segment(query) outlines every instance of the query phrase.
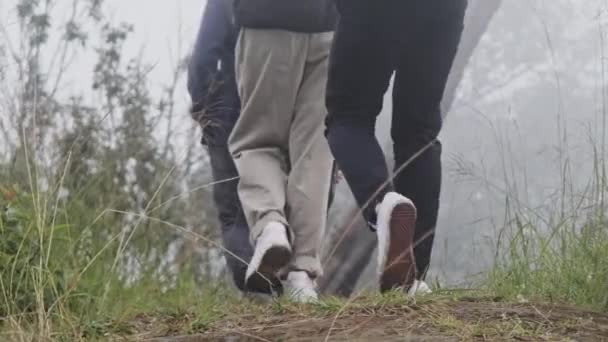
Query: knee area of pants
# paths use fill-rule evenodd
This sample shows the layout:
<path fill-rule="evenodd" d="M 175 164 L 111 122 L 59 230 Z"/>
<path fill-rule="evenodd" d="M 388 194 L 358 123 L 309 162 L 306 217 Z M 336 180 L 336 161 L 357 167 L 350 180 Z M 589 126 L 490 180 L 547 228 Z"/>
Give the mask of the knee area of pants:
<path fill-rule="evenodd" d="M 433 127 L 418 127 L 412 124 L 411 128 L 405 129 L 398 129 L 397 127 L 393 126 L 391 133 L 391 136 L 394 143 L 404 146 L 415 145 L 421 145 L 423 146 L 429 142 L 438 141 L 437 139 L 439 135 L 441 130 L 441 126 Z"/>
<path fill-rule="evenodd" d="M 330 110 L 326 118 L 326 124 L 339 124 L 362 125 L 367 125 L 371 123 L 375 123 L 377 115 L 381 110 L 381 108 L 375 108 L 369 107 L 367 108 L 359 108 L 350 110 L 346 109 L 336 110 Z"/>
<path fill-rule="evenodd" d="M 350 134 L 354 130 L 361 132 L 362 131 L 369 132 L 375 135 L 376 120 L 375 118 L 355 117 L 351 117 L 343 116 L 341 117 L 328 117 L 326 121 L 326 130 L 325 132 L 326 136 L 330 136 L 335 133 L 342 130 L 342 129 L 346 129 Z"/>
<path fill-rule="evenodd" d="M 412 164 L 416 164 L 441 163 L 442 145 L 438 140 L 430 142 L 416 140 L 394 142 L 394 155 L 396 163 L 402 163 L 408 161 Z M 410 161 L 410 159 L 418 154 L 416 158 Z"/>

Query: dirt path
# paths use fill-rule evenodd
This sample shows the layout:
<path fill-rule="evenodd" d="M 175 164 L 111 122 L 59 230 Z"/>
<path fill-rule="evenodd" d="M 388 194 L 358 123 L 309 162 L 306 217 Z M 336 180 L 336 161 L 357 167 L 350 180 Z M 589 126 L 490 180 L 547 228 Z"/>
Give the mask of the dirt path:
<path fill-rule="evenodd" d="M 283 313 L 230 315 L 206 328 L 204 333 L 185 335 L 179 333 L 175 326 L 167 331 L 169 337 L 150 339 L 140 335 L 142 340 L 187 342 L 212 340 L 227 341 L 423 341 L 493 341 L 501 340 L 539 341 L 608 341 L 608 315 L 564 306 L 527 304 L 512 304 L 496 302 L 489 299 L 461 298 L 457 300 L 432 301 L 425 303 L 410 304 L 386 303 L 354 303 L 342 308 L 318 308 L 314 311 L 285 309 Z M 162 322 L 146 322 L 159 326 Z"/>

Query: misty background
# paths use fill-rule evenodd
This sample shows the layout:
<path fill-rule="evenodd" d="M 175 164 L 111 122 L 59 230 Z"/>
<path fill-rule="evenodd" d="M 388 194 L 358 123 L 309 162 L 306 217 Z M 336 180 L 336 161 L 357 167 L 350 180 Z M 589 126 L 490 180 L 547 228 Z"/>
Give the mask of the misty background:
<path fill-rule="evenodd" d="M 495 262 L 498 240 L 505 223 L 507 203 L 512 202 L 541 213 L 564 205 L 563 197 L 584 194 L 592 176 L 594 156 L 593 143 L 605 147 L 606 82 L 605 43 L 608 4 L 599 0 L 503 0 L 463 70 L 442 134 L 444 167 L 442 204 L 430 277 L 447 286 L 469 285 Z M 112 22 L 128 22 L 135 28 L 125 44 L 123 54 L 130 58 L 140 58 L 152 67 L 148 70 L 151 97 L 161 95 L 180 60 L 190 52 L 205 2 L 194 0 L 161 1 L 157 0 L 106 0 L 105 6 Z M 175 100 L 174 121 L 169 125 L 166 117 L 155 129 L 155 143 L 164 144 L 165 130 L 173 130 L 170 143 L 178 164 L 191 157 L 199 173 L 197 185 L 209 182 L 204 149 L 198 146 L 199 134 L 187 111 L 189 103 L 183 76 L 172 94 Z M 91 48 L 76 52 L 59 89 L 59 98 L 78 94 L 91 104 L 104 102 L 100 95 L 81 86 L 92 77 L 95 57 Z M 9 88 L 17 70 L 7 56 L 7 44 L 18 50 L 17 23 L 14 10 L 17 0 L 0 0 L 0 21 L 2 28 L 0 44 L 0 64 L 4 72 L 2 87 Z M 332 230 L 343 225 L 352 207 L 352 198 L 345 184 L 341 184 L 332 213 Z M 20 134 L 13 132 L 0 139 L 0 158 L 8 159 Z M 390 105 L 387 101 L 379 127 L 379 137 L 387 146 Z M 215 271 L 221 263 L 218 252 L 208 252 L 208 247 L 198 247 L 198 252 L 207 255 Z M 213 214 L 201 210 L 207 234 L 214 237 Z M 173 260 L 184 245 L 183 241 L 169 246 L 163 260 Z M 14 115 L 6 105 L 0 108 L 0 121 L 8 128 Z M 54 11 L 60 16 L 68 12 L 70 1 L 58 1 Z M 167 239 L 188 240 L 187 236 L 166 233 Z M 193 205 L 208 208 L 211 202 L 207 199 Z M 196 230 L 197 220 L 185 224 Z M 182 185 L 177 188 L 186 191 L 194 185 Z M 565 187 L 561 184 L 566 177 L 572 183 Z M 362 286 L 368 285 L 370 277 L 364 277 Z M 361 232 L 373 240 L 373 233 Z M 95 46 L 95 36 L 87 45 Z M 196 208 L 188 212 L 197 216 Z M 204 200 L 194 196 L 190 201 Z"/>

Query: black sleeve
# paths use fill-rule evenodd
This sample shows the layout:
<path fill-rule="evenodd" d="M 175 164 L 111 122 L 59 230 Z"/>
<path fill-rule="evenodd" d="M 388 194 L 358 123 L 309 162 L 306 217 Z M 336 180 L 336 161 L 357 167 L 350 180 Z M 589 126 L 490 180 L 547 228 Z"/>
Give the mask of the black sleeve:
<path fill-rule="evenodd" d="M 218 64 L 226 46 L 225 42 L 229 35 L 233 34 L 234 28 L 230 6 L 230 2 L 225 0 L 208 0 L 200 26 L 188 70 L 188 89 L 192 102 L 192 111 L 198 111 L 203 110 L 207 105 L 206 101 L 218 70 Z"/>

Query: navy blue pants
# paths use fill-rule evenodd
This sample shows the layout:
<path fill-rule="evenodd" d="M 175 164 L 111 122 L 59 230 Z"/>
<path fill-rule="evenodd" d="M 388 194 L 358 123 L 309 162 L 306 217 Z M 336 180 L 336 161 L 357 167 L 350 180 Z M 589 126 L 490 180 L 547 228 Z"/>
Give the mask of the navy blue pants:
<path fill-rule="evenodd" d="M 228 138 L 238 117 L 238 111 L 214 113 L 208 114 L 203 123 L 203 136 L 202 143 L 207 147 L 210 159 L 213 181 L 218 183 L 213 186 L 214 201 L 218 211 L 224 248 L 232 253 L 224 253 L 228 267 L 233 277 L 234 283 L 240 290 L 245 291 L 245 276 L 247 265 L 239 259 L 249 262 L 253 254 L 253 249 L 249 240 L 249 228 L 244 216 L 237 192 L 238 180 L 238 174 L 227 144 Z M 236 259 L 232 254 L 239 256 Z"/>
<path fill-rule="evenodd" d="M 438 214 L 441 183 L 441 145 L 437 139 L 442 123 L 440 103 L 462 34 L 466 0 L 337 0 L 340 18 L 330 58 L 330 67 L 326 101 L 329 113 L 327 120 L 327 139 L 338 164 L 368 222 L 375 222 L 375 206 L 387 191 L 396 191 L 412 199 L 418 208 L 418 221 L 415 234 L 415 253 L 418 272 L 423 277 L 429 266 Z M 400 168 L 419 151 L 425 151 L 390 181 L 386 161 L 375 135 L 376 118 L 382 110 L 383 98 L 395 73 L 393 92 L 392 137 L 396 168 Z"/>

